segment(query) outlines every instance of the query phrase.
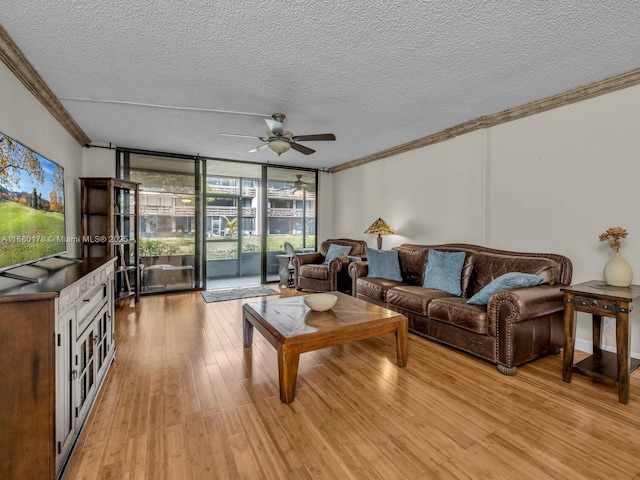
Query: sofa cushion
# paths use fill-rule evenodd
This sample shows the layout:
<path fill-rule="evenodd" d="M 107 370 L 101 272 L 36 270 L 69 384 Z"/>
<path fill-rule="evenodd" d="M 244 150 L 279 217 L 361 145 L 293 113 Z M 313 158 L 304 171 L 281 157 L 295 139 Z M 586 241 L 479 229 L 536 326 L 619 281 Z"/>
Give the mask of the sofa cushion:
<path fill-rule="evenodd" d="M 551 258 L 508 255 L 485 252 L 475 252 L 473 272 L 468 296 L 470 297 L 476 294 L 484 287 L 503 274 L 511 272 L 519 272 L 540 275 L 543 277 L 542 284 L 547 284 L 551 285 L 560 282 L 561 265 L 555 260 Z"/>
<path fill-rule="evenodd" d="M 452 295 L 442 290 L 428 289 L 418 286 L 402 285 L 391 288 L 387 292 L 386 301 L 391 306 L 398 307 L 405 310 L 410 311 L 422 316 L 427 316 L 429 302 L 436 298 L 447 297 Z"/>
<path fill-rule="evenodd" d="M 486 305 L 490 297 L 496 292 L 502 290 L 507 290 L 517 288 L 528 287 L 538 285 L 545 279 L 542 276 L 517 272 L 511 272 L 500 276 L 484 287 L 477 293 L 470 298 L 467 303 L 475 305 Z"/>
<path fill-rule="evenodd" d="M 377 300 L 384 303 L 387 301 L 387 292 L 392 288 L 402 285 L 401 282 L 379 278 L 369 277 L 365 277 L 357 279 L 357 293 Z"/>
<path fill-rule="evenodd" d="M 413 285 L 417 285 L 422 286 L 424 282 L 428 253 L 431 247 L 422 245 L 405 244 L 392 248 L 398 251 L 399 260 L 402 277 L 404 282 Z M 474 252 L 468 251 L 459 247 L 453 248 L 443 245 L 437 247 L 437 251 L 450 252 L 456 252 L 465 251 L 466 255 L 461 275 L 461 290 L 463 298 L 468 296 L 468 288 L 472 277 L 474 260 Z"/>
<path fill-rule="evenodd" d="M 473 271 L 474 259 L 474 254 L 467 252 L 463 267 L 461 274 L 461 285 L 462 297 L 467 297 L 470 282 Z"/>
<path fill-rule="evenodd" d="M 334 258 L 345 256 L 349 254 L 351 250 L 351 246 L 340 245 L 334 244 L 330 244 L 323 264 L 328 264 Z"/>
<path fill-rule="evenodd" d="M 356 256 L 363 256 L 365 253 L 365 249 L 367 245 L 366 241 L 343 238 L 336 238 L 334 239 L 328 239 L 322 242 L 319 246 L 318 251 L 324 258 L 327 254 L 329 249 L 332 244 L 350 246 L 351 248 L 350 254 Z"/>
<path fill-rule="evenodd" d="M 467 330 L 479 334 L 489 334 L 488 320 L 486 307 L 467 304 L 466 299 L 459 297 L 445 297 L 434 299 L 430 302 L 428 308 L 428 318 L 447 323 Z"/>
<path fill-rule="evenodd" d="M 324 280 L 328 280 L 329 269 L 327 265 L 308 264 L 304 264 L 299 267 L 299 276 L 302 277 Z"/>
<path fill-rule="evenodd" d="M 444 291 L 454 295 L 460 296 L 462 292 L 461 287 L 461 274 L 466 256 L 466 252 L 444 252 L 436 250 L 430 250 L 428 256 L 423 287 L 433 289 Z"/>
<path fill-rule="evenodd" d="M 423 246 L 402 245 L 402 246 L 393 248 L 398 252 L 398 257 L 403 280 L 405 282 L 411 285 L 421 286 L 424 281 L 425 268 L 429 249 Z"/>
<path fill-rule="evenodd" d="M 370 248 L 366 248 L 366 252 L 368 265 L 368 277 L 373 277 L 402 282 L 402 275 L 401 275 L 397 252 L 393 250 L 388 251 L 376 250 Z"/>

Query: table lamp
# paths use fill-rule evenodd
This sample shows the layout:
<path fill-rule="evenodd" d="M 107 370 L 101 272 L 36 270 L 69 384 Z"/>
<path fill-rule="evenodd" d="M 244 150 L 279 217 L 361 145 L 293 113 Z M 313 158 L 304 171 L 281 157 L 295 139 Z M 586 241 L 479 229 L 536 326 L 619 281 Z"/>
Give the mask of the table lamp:
<path fill-rule="evenodd" d="M 389 234 L 394 234 L 396 233 L 385 221 L 379 218 L 363 233 L 372 234 L 377 234 L 377 246 L 378 250 L 382 250 L 382 235 Z"/>

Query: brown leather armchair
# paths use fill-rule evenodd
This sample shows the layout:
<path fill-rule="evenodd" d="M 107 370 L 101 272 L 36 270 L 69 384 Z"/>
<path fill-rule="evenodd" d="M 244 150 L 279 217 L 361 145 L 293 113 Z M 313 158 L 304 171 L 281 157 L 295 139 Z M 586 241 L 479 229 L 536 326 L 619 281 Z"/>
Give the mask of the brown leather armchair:
<path fill-rule="evenodd" d="M 328 239 L 321 244 L 318 252 L 308 253 L 296 253 L 293 259 L 295 285 L 297 290 L 307 289 L 314 291 L 338 291 L 350 293 L 351 289 L 351 282 L 347 268 L 353 257 L 365 258 L 366 254 L 367 241 L 339 238 L 341 239 Z M 331 244 L 351 247 L 348 256 L 342 256 L 331 259 L 326 265 L 324 262 Z"/>

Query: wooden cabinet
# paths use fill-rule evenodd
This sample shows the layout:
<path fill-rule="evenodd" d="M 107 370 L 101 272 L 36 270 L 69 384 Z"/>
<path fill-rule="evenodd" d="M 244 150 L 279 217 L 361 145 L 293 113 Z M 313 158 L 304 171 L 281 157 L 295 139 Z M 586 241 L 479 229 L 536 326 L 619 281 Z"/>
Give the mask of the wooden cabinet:
<path fill-rule="evenodd" d="M 3 478 L 23 478 L 56 479 L 62 476 L 63 470 L 93 405 L 115 354 L 112 294 L 115 258 L 93 258 L 79 261 L 72 261 L 40 278 L 39 282 L 3 291 L 0 297 L 0 381 L 0 475 Z"/>
<path fill-rule="evenodd" d="M 138 237 L 139 231 L 138 205 L 139 201 L 139 183 L 105 177 L 90 178 L 85 176 L 81 181 L 81 240 L 83 257 L 93 257 L 112 256 L 117 258 L 114 291 L 116 301 L 134 297 L 138 302 L 140 291 L 140 270 Z"/>

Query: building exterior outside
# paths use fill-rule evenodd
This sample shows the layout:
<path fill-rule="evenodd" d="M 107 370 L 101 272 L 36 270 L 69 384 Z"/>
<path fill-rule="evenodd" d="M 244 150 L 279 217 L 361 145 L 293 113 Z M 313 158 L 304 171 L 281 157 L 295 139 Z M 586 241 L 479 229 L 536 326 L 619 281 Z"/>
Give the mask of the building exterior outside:
<path fill-rule="evenodd" d="M 239 276 L 260 275 L 262 250 L 266 244 L 267 266 L 266 275 L 277 279 L 278 261 L 276 255 L 284 253 L 284 243 L 289 242 L 296 248 L 315 248 L 315 229 L 316 199 L 315 188 L 295 189 L 295 180 L 269 180 L 263 193 L 261 179 L 225 176 L 207 175 L 203 194 L 197 195 L 194 186 L 194 176 L 190 174 L 160 174 L 132 168 L 130 173 L 131 179 L 142 183 L 139 202 L 140 234 L 140 255 L 143 266 L 142 290 L 146 293 L 160 290 L 193 288 L 197 286 L 195 281 L 196 251 L 201 250 L 205 279 Z M 153 271 L 153 278 L 162 276 L 156 271 L 165 265 L 162 275 L 168 278 L 170 271 L 174 281 L 155 281 L 153 285 L 144 285 Z M 264 232 L 262 218 L 266 209 L 266 220 Z M 203 249 L 195 248 L 200 241 Z"/>

